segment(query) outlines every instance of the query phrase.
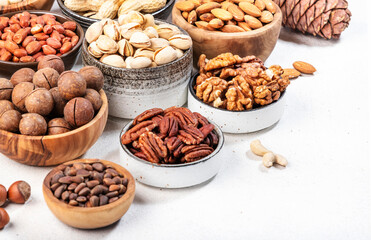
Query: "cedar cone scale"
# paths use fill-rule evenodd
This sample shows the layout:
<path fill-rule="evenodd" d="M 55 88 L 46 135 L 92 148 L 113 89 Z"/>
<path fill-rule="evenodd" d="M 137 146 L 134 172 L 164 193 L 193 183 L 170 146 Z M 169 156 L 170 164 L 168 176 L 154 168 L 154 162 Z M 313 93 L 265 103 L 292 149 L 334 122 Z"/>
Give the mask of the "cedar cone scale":
<path fill-rule="evenodd" d="M 349 24 L 351 16 L 351 13 L 348 8 L 348 4 L 347 0 L 272 0 L 281 8 L 283 16 L 283 25 L 292 29 L 300 31 L 303 33 L 308 33 L 316 36 L 318 35 L 326 39 L 338 39 L 342 33 Z"/>

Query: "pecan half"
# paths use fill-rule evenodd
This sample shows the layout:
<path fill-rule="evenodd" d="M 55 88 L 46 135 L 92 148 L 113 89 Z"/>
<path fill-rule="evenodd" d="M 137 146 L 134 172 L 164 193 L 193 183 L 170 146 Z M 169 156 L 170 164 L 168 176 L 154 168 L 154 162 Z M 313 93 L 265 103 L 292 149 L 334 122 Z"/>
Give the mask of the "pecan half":
<path fill-rule="evenodd" d="M 184 155 L 184 157 L 180 160 L 183 162 L 191 162 L 196 161 L 205 157 L 211 154 L 214 150 L 213 148 L 205 144 L 202 144 L 198 145 L 194 145 L 186 146 L 182 148 L 182 152 Z"/>
<path fill-rule="evenodd" d="M 139 123 L 130 129 L 124 134 L 122 135 L 121 140 L 122 144 L 127 145 L 125 144 L 129 144 L 134 141 L 138 139 L 141 134 L 145 132 L 151 131 L 159 125 L 150 120 Z"/>
<path fill-rule="evenodd" d="M 172 107 L 165 110 L 165 116 L 173 116 L 177 119 L 180 126 L 189 125 L 196 126 L 198 125 L 198 121 L 196 116 L 188 109 L 180 107 Z"/>
<path fill-rule="evenodd" d="M 195 127 L 193 126 L 189 126 L 185 125 L 184 127 L 183 125 L 183 130 L 179 130 L 179 133 L 178 138 L 183 142 L 188 145 L 192 145 L 201 143 L 205 137 L 201 131 Z"/>
<path fill-rule="evenodd" d="M 158 136 L 151 132 L 146 132 L 139 136 L 139 143 L 141 147 L 140 147 L 142 151 L 146 157 L 148 161 L 155 163 L 159 163 L 160 162 L 160 158 L 164 158 L 167 157 L 167 149 L 163 142 L 161 138 L 158 137 Z"/>
<path fill-rule="evenodd" d="M 160 108 L 155 108 L 147 110 L 139 115 L 134 119 L 133 124 L 134 125 L 138 124 L 139 122 L 143 122 L 145 120 L 150 119 L 158 115 L 163 113 L 163 110 Z"/>
<path fill-rule="evenodd" d="M 203 116 L 199 113 L 197 112 L 193 112 L 193 113 L 197 118 L 200 125 L 203 126 L 209 124 L 209 121 Z"/>
<path fill-rule="evenodd" d="M 177 135 L 178 131 L 178 122 L 176 118 L 172 116 L 166 116 L 160 121 L 159 126 L 159 130 L 161 134 L 166 136 L 168 137 L 172 137 Z"/>

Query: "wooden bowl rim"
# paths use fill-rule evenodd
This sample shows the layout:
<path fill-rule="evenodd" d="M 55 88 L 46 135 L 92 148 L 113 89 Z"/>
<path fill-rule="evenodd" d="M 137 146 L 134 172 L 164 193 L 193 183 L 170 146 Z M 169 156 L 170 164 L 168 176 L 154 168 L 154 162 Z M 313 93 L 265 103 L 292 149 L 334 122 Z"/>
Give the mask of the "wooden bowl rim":
<path fill-rule="evenodd" d="M 135 193 L 135 180 L 131 173 L 127 169 L 116 163 L 107 160 L 97 159 L 76 159 L 59 165 L 51 170 L 46 176 L 43 181 L 43 188 L 44 198 L 47 198 L 55 204 L 60 206 L 68 210 L 71 210 L 75 212 L 86 213 L 97 212 L 102 211 L 102 212 L 107 210 L 112 209 L 124 203 L 130 199 Z M 51 178 L 53 174 L 61 169 L 62 165 L 69 165 L 78 162 L 88 163 L 92 163 L 99 162 L 105 165 L 109 165 L 113 166 L 116 171 L 123 174 L 125 178 L 128 178 L 127 190 L 123 196 L 116 201 L 103 206 L 93 207 L 88 208 L 86 207 L 71 206 L 58 199 L 53 195 L 51 190 L 49 187 L 48 183 L 50 183 Z"/>
<path fill-rule="evenodd" d="M 46 14 L 50 14 L 55 16 L 61 18 L 66 21 L 71 21 L 75 22 L 77 27 L 76 32 L 79 37 L 79 40 L 77 44 L 68 52 L 60 56 L 61 59 L 63 59 L 76 51 L 78 51 L 82 44 L 85 37 L 83 28 L 81 27 L 79 23 L 72 19 L 64 15 L 57 13 L 44 10 L 23 10 L 25 11 L 10 12 L 7 13 L 2 15 L 4 17 L 8 17 L 26 11 L 30 13 L 31 14 L 41 15 Z M 25 67 L 30 67 L 34 66 L 38 64 L 38 62 L 23 63 L 7 61 L 0 60 L 0 64 L 12 66 Z"/>
<path fill-rule="evenodd" d="M 29 1 L 24 1 L 3 6 L 0 7 L 6 7 L 7 11 L 8 12 L 4 14 L 4 15 L 8 13 L 14 13 L 13 10 L 17 10 L 17 9 L 22 8 L 37 2 L 38 2 L 43 0 L 27 0 Z M 30 10 L 23 10 L 26 11 L 32 11 Z M 56 1 L 54 0 L 52 0 L 52 1 Z M 49 0 L 47 0 L 49 1 L 51 1 Z M 20 11 L 16 11 L 18 12 Z M 21 12 L 23 12 L 22 10 Z"/>
<path fill-rule="evenodd" d="M 120 147 L 127 153 L 129 157 L 136 160 L 141 163 L 153 166 L 153 167 L 168 168 L 170 169 L 182 167 L 188 167 L 199 164 L 212 159 L 214 157 L 220 152 L 224 145 L 225 140 L 223 131 L 221 129 L 217 124 L 212 121 L 208 119 L 207 119 L 210 123 L 214 125 L 214 129 L 217 134 L 219 138 L 219 141 L 217 146 L 213 152 L 207 156 L 203 158 L 196 161 L 187 163 L 169 164 L 158 164 L 147 161 L 140 158 L 134 155 L 126 146 L 127 145 L 122 144 L 121 139 L 122 135 L 128 130 L 130 129 L 134 120 L 131 121 L 124 126 L 120 132 L 119 137 Z"/>
<path fill-rule="evenodd" d="M 93 119 L 88 123 L 80 127 L 68 132 L 60 134 L 53 135 L 33 136 L 24 135 L 3 130 L 0 129 L 0 136 L 3 135 L 7 135 L 11 137 L 15 135 L 19 136 L 31 141 L 38 141 L 42 140 L 43 141 L 48 140 L 52 140 L 58 138 L 69 137 L 67 136 L 73 135 L 90 127 L 96 123 L 100 119 L 101 119 L 105 112 L 108 108 L 108 100 L 106 95 L 103 89 L 102 88 L 99 92 L 101 97 L 103 101 L 103 103 L 99 111 Z"/>
<path fill-rule="evenodd" d="M 260 28 L 252 30 L 253 31 L 243 32 L 230 33 L 226 32 L 216 31 L 205 30 L 197 27 L 187 22 L 181 14 L 179 9 L 177 9 L 174 4 L 173 10 L 173 14 L 177 16 L 179 20 L 182 25 L 182 26 L 178 26 L 184 29 L 183 26 L 186 26 L 191 30 L 198 31 L 200 35 L 204 36 L 208 36 L 218 38 L 237 38 L 254 37 L 259 36 L 263 34 L 269 29 L 270 29 L 277 24 L 281 25 L 282 23 L 282 12 L 279 6 L 275 3 L 274 4 L 276 8 L 276 13 L 274 14 L 274 18 L 272 22 L 267 24 Z M 196 40 L 192 38 L 193 42 L 194 41 Z M 173 17 L 173 21 L 174 23 L 174 19 Z"/>

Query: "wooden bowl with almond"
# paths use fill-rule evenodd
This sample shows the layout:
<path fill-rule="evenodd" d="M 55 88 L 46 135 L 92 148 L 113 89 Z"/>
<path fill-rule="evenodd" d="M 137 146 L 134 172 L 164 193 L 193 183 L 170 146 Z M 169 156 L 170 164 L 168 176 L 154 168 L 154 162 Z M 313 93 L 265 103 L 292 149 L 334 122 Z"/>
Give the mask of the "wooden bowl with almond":
<path fill-rule="evenodd" d="M 193 41 L 193 53 L 194 59 L 198 59 L 201 54 L 205 54 L 210 59 L 222 53 L 229 52 L 242 56 L 254 55 L 264 61 L 269 57 L 275 46 L 280 32 L 282 20 L 282 13 L 279 7 L 271 0 L 226 1 L 222 2 L 218 1 L 212 2 L 207 2 L 199 5 L 198 0 L 177 1 L 172 12 L 173 23 L 184 29 L 191 37 Z"/>
<path fill-rule="evenodd" d="M 4 1 L 0 1 L 5 4 L 7 2 L 8 4 L 0 6 L 0 14 L 4 14 L 6 13 L 19 11 L 28 10 L 45 10 L 49 11 L 54 3 L 55 0 L 17 0 L 19 1 L 11 0 L 2 0 Z"/>

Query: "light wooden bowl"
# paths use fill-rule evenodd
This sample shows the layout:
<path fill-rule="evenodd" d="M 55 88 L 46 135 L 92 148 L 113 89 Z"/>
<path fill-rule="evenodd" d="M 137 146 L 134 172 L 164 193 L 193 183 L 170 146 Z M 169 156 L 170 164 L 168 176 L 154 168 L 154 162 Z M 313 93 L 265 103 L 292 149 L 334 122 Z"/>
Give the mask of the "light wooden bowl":
<path fill-rule="evenodd" d="M 37 166 L 51 166 L 66 162 L 79 157 L 83 154 L 95 143 L 102 133 L 106 124 L 108 116 L 108 103 L 107 98 L 103 90 L 101 90 L 100 94 L 103 100 L 103 103 L 101 108 L 95 117 L 90 122 L 83 126 L 72 131 L 65 133 L 56 135 L 36 136 L 27 136 L 0 130 L 0 152 L 9 158 L 23 164 Z"/>
<path fill-rule="evenodd" d="M 194 63 L 196 64 L 201 54 L 205 54 L 210 59 L 222 53 L 230 52 L 241 56 L 242 57 L 250 55 L 255 55 L 264 61 L 269 57 L 275 46 L 280 32 L 282 20 L 282 13 L 279 7 L 275 3 L 277 11 L 272 22 L 258 29 L 247 32 L 232 33 L 228 33 L 217 31 L 210 31 L 201 29 L 188 23 L 182 16 L 180 10 L 173 6 L 172 15 L 173 23 L 187 31 L 193 41 L 193 49 Z"/>
<path fill-rule="evenodd" d="M 119 165 L 109 161 L 94 159 L 81 159 L 73 161 L 62 164 L 67 165 L 77 162 L 89 163 L 100 162 L 104 164 L 113 166 L 117 171 L 125 176 L 128 180 L 127 190 L 125 194 L 115 202 L 103 206 L 88 208 L 71 206 L 59 200 L 55 197 L 50 189 L 50 181 L 53 174 L 61 169 L 62 165 L 55 168 L 45 177 L 43 184 L 43 192 L 44 198 L 49 208 L 52 212 L 59 220 L 68 225 L 76 228 L 87 229 L 93 229 L 107 226 L 117 221 L 126 213 L 134 199 L 135 193 L 135 181 L 132 175 L 126 169 Z"/>
<path fill-rule="evenodd" d="M 0 6 L 0 14 L 4 14 L 6 13 L 19 11 L 28 10 L 45 10 L 49 11 L 51 8 L 55 0 L 26 0 L 24 1 L 4 6 Z"/>

